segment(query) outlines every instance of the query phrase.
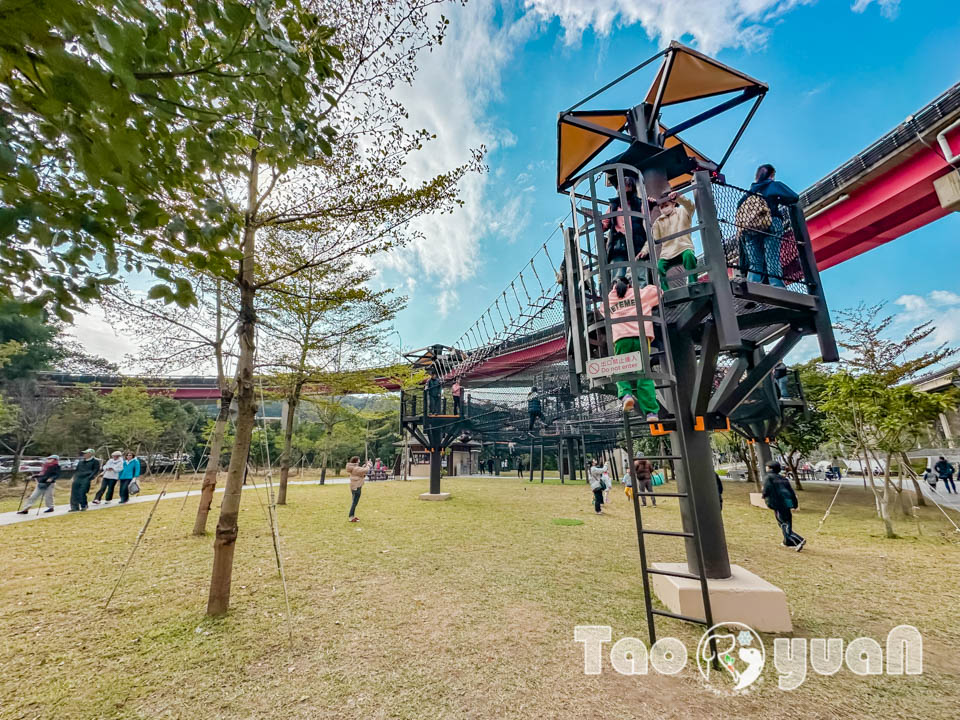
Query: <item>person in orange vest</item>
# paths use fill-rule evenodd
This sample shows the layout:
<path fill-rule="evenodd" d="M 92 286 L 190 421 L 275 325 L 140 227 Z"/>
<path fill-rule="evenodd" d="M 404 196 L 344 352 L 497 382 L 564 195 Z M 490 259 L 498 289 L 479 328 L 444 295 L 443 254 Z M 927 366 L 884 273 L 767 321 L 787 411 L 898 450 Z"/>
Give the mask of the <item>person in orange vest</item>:
<path fill-rule="evenodd" d="M 641 350 L 641 340 L 635 297 L 626 278 L 618 277 L 608 296 L 611 319 L 628 318 L 634 319 L 612 324 L 612 333 L 614 341 L 614 355 L 621 355 Z M 618 396 L 621 400 L 621 409 L 625 412 L 631 412 L 637 406 L 645 415 L 648 422 L 655 422 L 659 420 L 659 404 L 656 397 L 654 382 L 649 378 L 639 378 L 633 381 L 617 381 Z M 653 308 L 658 304 L 661 291 L 656 284 L 648 284 L 639 291 L 642 315 L 650 316 Z M 648 346 L 654 335 L 653 323 L 647 319 L 644 323 L 644 333 Z M 604 313 L 603 305 L 599 304 L 599 310 Z"/>

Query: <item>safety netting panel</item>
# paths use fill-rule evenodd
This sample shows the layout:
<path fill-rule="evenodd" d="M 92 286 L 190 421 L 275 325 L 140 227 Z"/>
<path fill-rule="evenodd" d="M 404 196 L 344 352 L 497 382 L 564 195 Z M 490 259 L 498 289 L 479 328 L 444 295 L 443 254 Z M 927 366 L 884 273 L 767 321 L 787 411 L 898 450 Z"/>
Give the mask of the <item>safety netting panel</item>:
<path fill-rule="evenodd" d="M 810 288 L 801 263 L 799 237 L 791 222 L 790 206 L 735 186 L 716 182 L 712 185 L 728 268 L 734 277 L 785 288 L 794 292 L 809 294 Z"/>

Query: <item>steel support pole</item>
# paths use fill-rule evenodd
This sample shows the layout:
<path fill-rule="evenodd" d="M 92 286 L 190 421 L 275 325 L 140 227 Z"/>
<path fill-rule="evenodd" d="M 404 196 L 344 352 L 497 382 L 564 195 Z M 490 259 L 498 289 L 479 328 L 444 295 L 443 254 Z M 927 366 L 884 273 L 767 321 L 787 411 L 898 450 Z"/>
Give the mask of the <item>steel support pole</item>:
<path fill-rule="evenodd" d="M 430 493 L 434 495 L 440 494 L 441 490 L 441 479 L 442 475 L 441 458 L 442 449 L 440 448 L 441 440 L 439 429 L 431 429 L 427 435 L 431 445 L 430 450 Z"/>
<path fill-rule="evenodd" d="M 544 481 L 544 444 L 541 440 L 540 449 L 540 460 L 539 464 L 540 468 L 540 479 L 541 485 Z"/>
<path fill-rule="evenodd" d="M 678 491 L 687 493 L 689 497 L 681 499 L 681 512 L 684 530 L 699 535 L 704 561 L 703 575 L 712 580 L 731 577 L 730 565 L 713 465 L 709 432 L 693 430 L 694 419 L 690 411 L 692 399 L 691 395 L 697 368 L 696 348 L 690 335 L 671 333 L 670 342 L 676 376 L 676 394 L 679 407 L 671 409 L 676 417 L 677 430 L 671 433 L 672 454 L 679 455 L 684 447 L 687 461 L 676 466 Z M 691 573 L 700 574 L 695 538 L 685 538 L 688 567 Z M 698 520 L 699 527 L 694 527 L 693 516 Z M 690 505 L 696 502 L 695 513 Z"/>

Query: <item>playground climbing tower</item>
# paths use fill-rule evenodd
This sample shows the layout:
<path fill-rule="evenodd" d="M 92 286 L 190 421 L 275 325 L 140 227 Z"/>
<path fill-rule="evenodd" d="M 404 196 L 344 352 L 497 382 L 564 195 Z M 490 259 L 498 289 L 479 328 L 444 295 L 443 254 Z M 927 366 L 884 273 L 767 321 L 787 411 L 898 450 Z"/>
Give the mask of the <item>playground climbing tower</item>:
<path fill-rule="evenodd" d="M 623 414 L 624 431 L 632 458 L 632 438 L 645 423 L 653 434 L 670 434 L 670 458 L 677 461 L 679 497 L 687 562 L 682 568 L 647 562 L 644 539 L 655 531 L 644 529 L 636 492 L 634 502 L 650 633 L 653 640 L 655 614 L 707 623 L 725 620 L 751 621 L 756 630 L 781 630 L 790 624 L 784 599 L 777 607 L 760 607 L 770 598 L 748 590 L 772 585 L 729 562 L 708 431 L 728 428 L 738 409 L 752 403 L 759 419 L 780 411 L 775 397 L 764 409 L 764 388 L 774 367 L 806 336 L 816 336 L 824 361 L 837 360 L 836 343 L 803 215 L 798 206 L 778 197 L 761 197 L 725 182 L 722 169 L 768 90 L 767 85 L 677 42 L 558 116 L 558 191 L 570 195 L 573 223 L 565 229 L 562 278 L 568 362 L 575 392 L 615 393 L 615 382 L 646 377 L 654 381 L 662 411 L 656 423 L 634 413 Z M 750 109 L 717 163 L 682 139 L 679 134 L 743 104 Z M 659 58 L 662 62 L 642 103 L 624 110 L 584 109 L 585 105 Z M 673 190 L 696 207 L 690 228 L 653 242 L 653 225 L 659 213 L 656 202 Z M 623 322 L 653 325 L 654 342 L 624 356 L 614 353 L 614 324 Z M 674 267 L 662 281 L 658 265 L 662 244 L 683 236 L 692 241 L 696 256 L 695 268 Z M 611 318 L 610 295 L 615 276 L 626 275 L 637 314 Z M 627 246 L 626 259 L 608 260 L 606 247 L 611 227 L 621 227 Z M 644 314 L 640 295 L 661 283 L 665 286 L 652 310 Z M 682 113 L 687 102 L 718 102 L 688 117 Z M 651 584 L 671 610 L 653 608 Z M 638 201 L 627 195 L 628 178 L 636 179 Z M 680 119 L 667 126 L 663 118 L 666 108 Z M 611 153 L 605 161 L 589 166 L 603 152 Z"/>

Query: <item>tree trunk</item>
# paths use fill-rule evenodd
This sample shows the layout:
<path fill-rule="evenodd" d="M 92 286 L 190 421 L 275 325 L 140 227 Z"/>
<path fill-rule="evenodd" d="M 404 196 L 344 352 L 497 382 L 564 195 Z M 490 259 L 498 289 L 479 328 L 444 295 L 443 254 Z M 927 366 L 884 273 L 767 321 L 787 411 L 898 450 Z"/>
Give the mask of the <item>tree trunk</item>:
<path fill-rule="evenodd" d="M 255 420 L 256 409 L 253 373 L 254 369 L 256 329 L 254 268 L 256 230 L 253 222 L 258 190 L 258 161 L 255 149 L 251 150 L 247 192 L 247 210 L 244 223 L 243 252 L 238 283 L 240 291 L 240 305 L 237 330 L 239 346 L 236 387 L 238 408 L 235 436 L 214 544 L 214 556 L 207 610 L 208 615 L 223 615 L 229 607 L 234 552 L 238 531 L 238 520 L 245 468 L 248 460 Z"/>
<path fill-rule="evenodd" d="M 909 459 L 906 455 L 906 453 L 901 453 L 900 464 L 901 469 L 906 471 L 914 487 L 915 497 L 915 504 L 922 507 L 926 505 L 925 499 L 922 492 L 922 489 L 919 483 L 915 472 L 910 464 Z"/>
<path fill-rule="evenodd" d="M 326 474 L 327 470 L 328 452 L 325 450 L 322 455 L 321 466 L 321 471 L 320 484 L 324 486 L 325 482 Z"/>
<path fill-rule="evenodd" d="M 15 451 L 12 462 L 11 473 L 11 486 L 15 484 L 19 478 L 23 449 L 22 447 L 18 446 Z M 24 482 L 26 486 L 28 481 L 25 478 Z"/>
<path fill-rule="evenodd" d="M 200 501 L 193 531 L 193 535 L 198 536 L 205 535 L 208 515 L 211 507 L 219 473 L 224 437 L 229 417 L 233 396 L 233 388 L 223 388 L 221 392 L 220 405 L 211 440 L 207 466 L 204 475 L 201 491 Z"/>
<path fill-rule="evenodd" d="M 292 436 L 294 425 L 294 417 L 298 404 L 299 392 L 299 388 L 295 390 L 295 396 L 287 398 L 287 415 L 284 430 L 284 444 L 280 459 L 280 480 L 277 501 L 277 505 L 285 505 L 292 449 Z"/>
<path fill-rule="evenodd" d="M 879 494 L 877 491 L 871 463 L 872 458 L 868 450 L 864 447 L 864 451 L 867 461 L 866 471 L 869 475 L 871 488 L 877 501 L 880 517 L 884 524 L 886 538 L 891 539 L 897 537 L 894 531 L 890 511 L 890 497 L 889 464 L 885 470 L 883 494 Z"/>

